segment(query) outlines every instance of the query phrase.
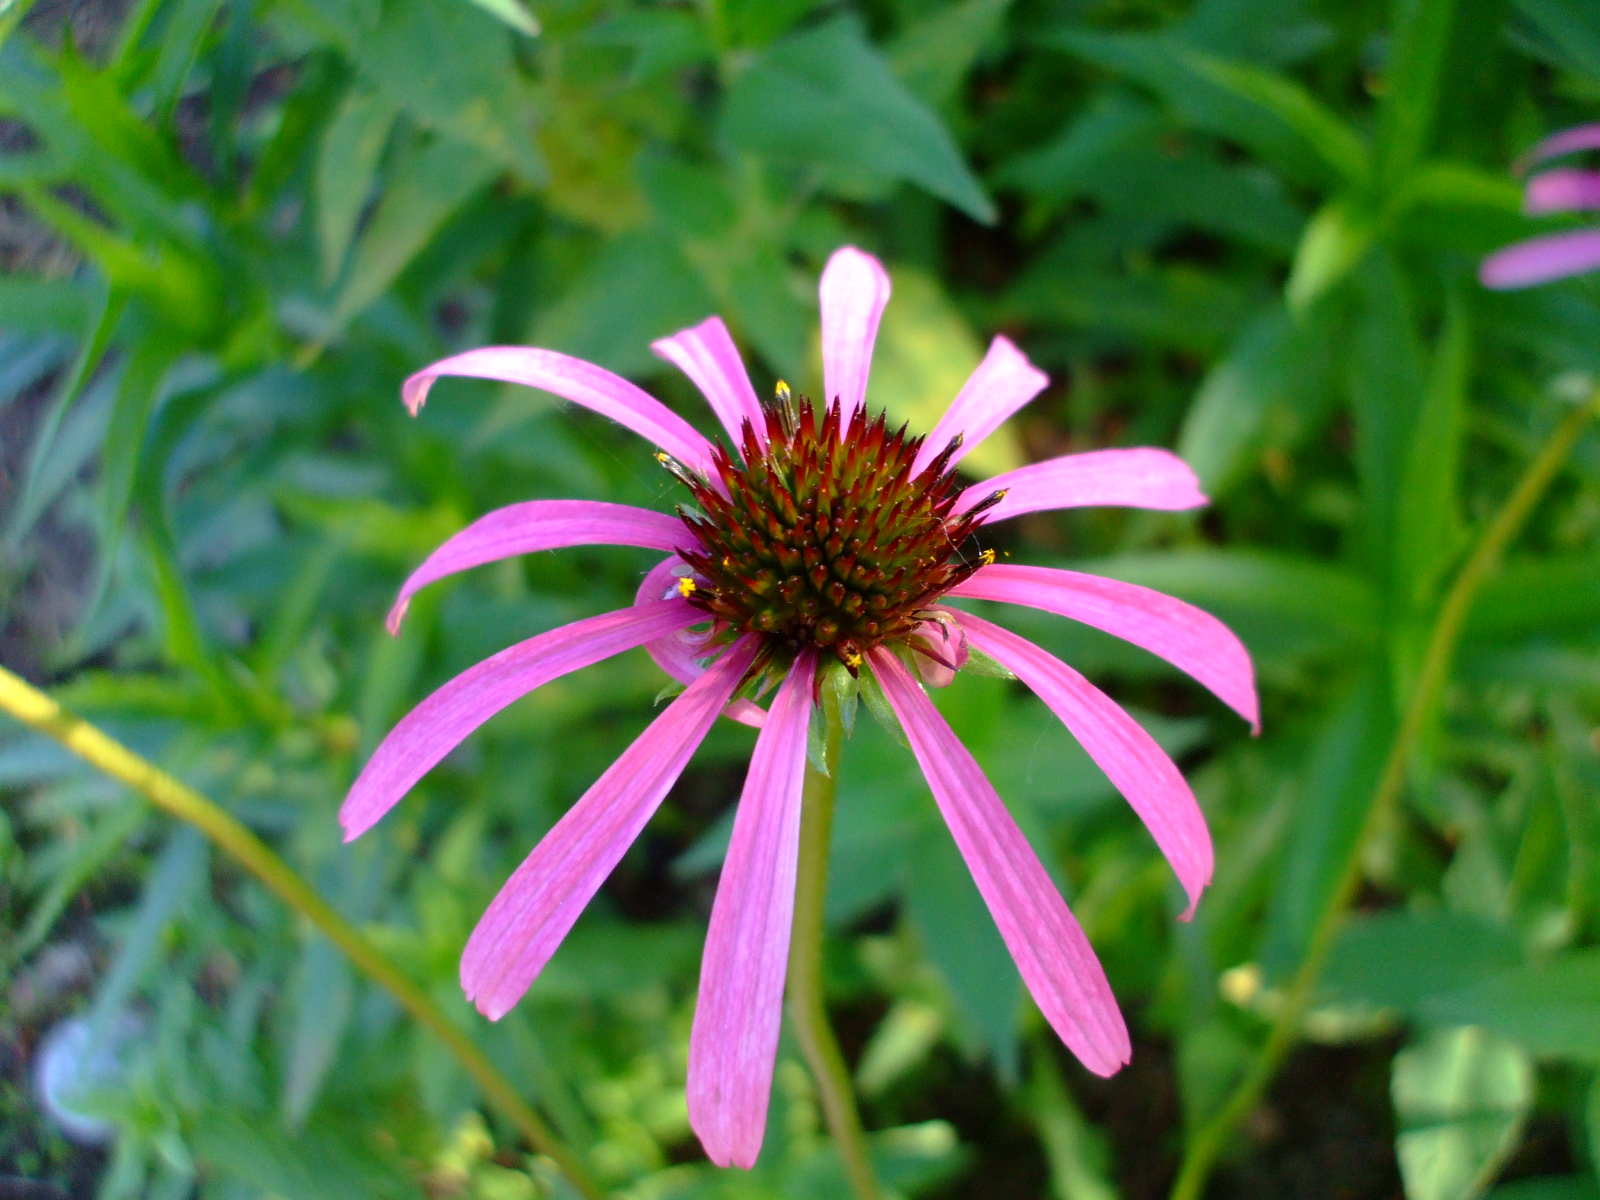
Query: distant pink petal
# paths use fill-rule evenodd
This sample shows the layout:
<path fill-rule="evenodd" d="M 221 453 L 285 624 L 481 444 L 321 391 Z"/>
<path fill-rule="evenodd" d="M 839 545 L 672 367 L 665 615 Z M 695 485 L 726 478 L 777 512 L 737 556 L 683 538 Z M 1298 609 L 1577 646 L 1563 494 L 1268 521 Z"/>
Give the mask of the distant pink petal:
<path fill-rule="evenodd" d="M 397 633 L 411 598 L 421 588 L 448 575 L 500 559 L 533 552 L 582 545 L 623 545 L 670 551 L 693 537 L 680 518 L 626 505 L 589 501 L 526 501 L 489 512 L 446 541 L 408 578 L 386 620 L 390 633 Z"/>
<path fill-rule="evenodd" d="M 759 443 L 765 446 L 765 421 L 761 407 L 737 348 L 720 317 L 713 316 L 695 326 L 653 343 L 651 348 L 660 357 L 674 364 L 693 381 L 708 401 L 730 438 L 731 446 L 736 453 L 742 444 L 742 426 L 747 419 L 752 425 Z"/>
<path fill-rule="evenodd" d="M 1540 173 L 1528 181 L 1524 194 L 1524 212 L 1529 215 L 1542 215 L 1552 213 L 1600 209 L 1600 172 L 1568 168 L 1557 168 Z"/>
<path fill-rule="evenodd" d="M 758 643 L 748 638 L 730 647 L 716 664 L 671 703 L 558 822 L 517 869 L 487 909 L 467 943 L 461 963 L 461 981 L 468 997 L 489 1019 L 498 1020 L 521 998 L 585 907 L 665 798 L 754 658 Z"/>
<path fill-rule="evenodd" d="M 1206 822 L 1193 793 L 1176 766 L 1148 733 L 1112 700 L 1060 660 L 1025 639 L 969 613 L 957 617 L 976 648 L 1006 666 L 1052 710 L 1116 786 L 1144 822 L 1181 881 L 1191 901 L 1183 919 L 1189 918 L 1213 872 L 1213 849 Z"/>
<path fill-rule="evenodd" d="M 969 658 L 968 640 L 964 631 L 955 619 L 959 614 L 947 609 L 948 617 L 944 620 L 926 620 L 920 623 L 912 634 L 909 644 L 915 654 L 913 664 L 922 682 L 930 687 L 944 687 L 952 683 L 956 675 L 966 664 Z"/>
<path fill-rule="evenodd" d="M 1093 1073 L 1110 1076 L 1130 1059 L 1132 1047 L 1113 993 L 1093 950 L 1041 863 L 974 759 L 895 656 L 881 646 L 869 653 L 872 669 L 901 724 L 969 870 L 1036 1004 L 1061 1039 Z"/>
<path fill-rule="evenodd" d="M 684 628 L 647 643 L 646 649 L 651 658 L 669 677 L 682 684 L 692 683 L 705 672 L 702 660 L 710 655 L 705 645 L 708 632 Z M 635 604 L 644 604 L 676 594 L 676 579 L 694 574 L 681 558 L 673 555 L 663 560 L 648 572 L 637 593 Z M 759 730 L 767 719 L 767 711 L 748 699 L 740 698 L 731 702 L 724 716 Z"/>
<path fill-rule="evenodd" d="M 802 793 L 817 652 L 802 651 L 778 692 L 752 756 L 716 894 L 704 954 L 689 1051 L 687 1098 L 691 1124 L 710 1158 L 719 1166 L 753 1167 L 762 1145 L 775 1063 L 794 904 Z"/>
<path fill-rule="evenodd" d="M 1536 285 L 1583 273 L 1600 268 L 1600 230 L 1584 230 L 1539 237 L 1514 244 L 1487 257 L 1480 266 L 1479 277 L 1482 284 L 1490 289 L 1506 290 Z"/>
<path fill-rule="evenodd" d="M 962 444 L 951 457 L 950 464 L 954 465 L 992 433 L 1009 417 L 1024 406 L 1049 384 L 1048 376 L 1034 367 L 1020 350 L 1004 336 L 997 336 L 984 359 L 968 380 L 922 445 L 914 462 L 913 473 L 920 473 L 958 434 L 964 438 Z"/>
<path fill-rule="evenodd" d="M 947 595 L 1024 605 L 1049 611 L 1094 627 L 1149 650 L 1195 678 L 1259 730 L 1259 711 L 1252 664 L 1247 650 L 1222 622 L 1189 604 L 1150 589 L 1094 575 L 1042 567 L 996 564 L 982 567 Z"/>
<path fill-rule="evenodd" d="M 1586 150 L 1600 149 L 1600 124 L 1589 124 L 1568 129 L 1549 136 L 1529 150 L 1518 160 L 1517 167 L 1519 173 L 1524 172 L 1537 163 L 1551 158 Z"/>
<path fill-rule="evenodd" d="M 403 399 L 414 416 L 422 407 L 434 380 L 445 375 L 483 378 L 522 384 L 547 391 L 597 412 L 642 435 L 690 469 L 708 473 L 710 466 L 709 442 L 688 423 L 632 383 L 596 365 L 550 350 L 511 346 L 479 348 L 440 361 L 409 377 L 402 388 Z"/>
<path fill-rule="evenodd" d="M 1153 448 L 1099 450 L 1067 455 L 1028 465 L 967 488 L 958 499 L 954 510 L 958 515 L 999 490 L 1006 496 L 982 517 L 985 524 L 1030 512 L 1085 506 L 1122 506 L 1175 511 L 1202 506 L 1208 503 L 1191 468 L 1173 453 Z"/>
<path fill-rule="evenodd" d="M 347 795 L 339 815 L 348 842 L 371 827 L 449 752 L 478 727 L 509 704 L 550 681 L 704 619 L 704 614 L 683 600 L 668 600 L 594 616 L 525 640 L 481 662 L 442 686 L 404 717 L 375 750 Z"/>
<path fill-rule="evenodd" d="M 882 312 L 890 296 L 890 279 L 879 260 L 853 247 L 843 247 L 831 255 L 820 280 L 821 332 L 825 388 L 824 406 L 837 399 L 841 405 L 841 436 L 846 435 L 852 418 L 864 402 L 874 344 Z"/>

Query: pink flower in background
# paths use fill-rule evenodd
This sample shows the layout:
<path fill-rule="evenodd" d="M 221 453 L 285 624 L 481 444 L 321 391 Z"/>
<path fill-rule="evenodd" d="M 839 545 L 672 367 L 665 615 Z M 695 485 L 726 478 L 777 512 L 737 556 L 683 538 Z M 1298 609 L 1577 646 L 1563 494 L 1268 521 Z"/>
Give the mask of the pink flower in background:
<path fill-rule="evenodd" d="M 1512 289 L 1536 285 L 1600 269 L 1600 228 L 1569 231 L 1533 238 L 1512 245 L 1487 257 L 1480 267 L 1480 280 L 1487 288 Z M 1557 166 L 1530 177 L 1524 193 L 1524 210 L 1529 216 L 1600 209 L 1600 171 Z M 1600 124 L 1575 127 L 1551 136 L 1532 148 L 1518 164 L 1519 174 L 1548 159 L 1585 151 L 1600 150 Z"/>
<path fill-rule="evenodd" d="M 644 391 L 604 369 L 548 350 L 486 347 L 440 361 L 406 381 L 403 397 L 414 414 L 439 375 L 475 376 L 536 386 L 606 415 L 648 438 L 697 503 L 672 515 L 592 501 L 528 501 L 487 514 L 442 545 L 405 583 L 388 622 L 395 631 L 417 589 L 456 571 L 512 555 L 590 543 L 641 546 L 668 554 L 646 577 L 634 606 L 587 618 L 512 646 L 448 682 L 399 722 L 365 766 L 340 811 L 347 841 L 371 827 L 430 769 L 491 715 L 548 681 L 640 645 L 685 688 L 548 833 L 493 900 L 468 942 L 460 968 L 463 987 L 482 1013 L 496 1020 L 517 1003 L 666 795 L 720 713 L 759 728 L 711 918 L 690 1045 L 688 1100 L 692 1124 L 714 1162 L 752 1166 L 762 1142 L 777 1043 L 793 908 L 808 723 L 825 670 L 869 674 L 898 718 L 983 898 L 1044 1017 L 1089 1069 L 1108 1076 L 1130 1058 L 1128 1033 L 1097 957 L 1043 866 L 978 766 L 918 682 L 947 682 L 975 650 L 1008 668 L 1058 715 L 1142 817 L 1194 904 L 1212 875 L 1212 848 L 1201 810 L 1174 763 L 1124 711 L 1064 662 L 997 625 L 940 603 L 954 596 L 1042 608 L 1132 641 L 1188 672 L 1253 724 L 1259 719 L 1252 667 L 1246 650 L 1220 622 L 1183 602 L 1133 585 L 1063 570 L 1002 564 L 968 545 L 988 523 L 1033 511 L 1094 504 L 1182 510 L 1206 503 L 1185 463 L 1161 449 L 1104 450 L 1051 459 L 966 488 L 954 476 L 959 459 L 1044 388 L 1048 379 L 1000 337 L 927 439 L 912 438 L 862 411 L 872 351 L 890 282 L 878 260 L 849 247 L 830 258 L 820 285 L 826 405 L 816 407 L 779 384 L 776 404 L 761 405 L 725 326 L 715 316 L 652 347 L 700 387 L 729 438 L 713 444 Z M 768 710 L 753 702 L 766 685 L 781 680 Z"/>

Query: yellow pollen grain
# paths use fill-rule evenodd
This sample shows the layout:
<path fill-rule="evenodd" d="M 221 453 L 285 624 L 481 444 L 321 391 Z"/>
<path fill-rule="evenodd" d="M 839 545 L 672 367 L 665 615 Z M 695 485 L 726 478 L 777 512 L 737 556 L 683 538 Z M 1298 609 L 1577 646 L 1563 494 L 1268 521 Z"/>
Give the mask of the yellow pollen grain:
<path fill-rule="evenodd" d="M 688 598 L 697 590 L 697 586 L 692 578 L 686 576 L 678 578 L 677 587 L 679 595 L 684 598 Z"/>

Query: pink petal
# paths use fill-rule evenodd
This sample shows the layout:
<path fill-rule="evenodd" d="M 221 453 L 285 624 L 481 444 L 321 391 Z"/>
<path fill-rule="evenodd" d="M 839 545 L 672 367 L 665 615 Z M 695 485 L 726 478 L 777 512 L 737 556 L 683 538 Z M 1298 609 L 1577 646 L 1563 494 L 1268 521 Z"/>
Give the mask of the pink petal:
<path fill-rule="evenodd" d="M 776 696 L 754 751 L 736 815 L 729 851 L 720 876 L 705 949 L 689 1050 L 687 1097 L 690 1121 L 711 1160 L 720 1166 L 753 1167 L 763 1140 L 779 1034 L 795 892 L 802 794 L 817 653 L 807 649 L 797 659 Z"/>
<path fill-rule="evenodd" d="M 1040 1011 L 1068 1047 L 1094 1073 L 1110 1076 L 1130 1059 L 1132 1047 L 1114 995 L 1090 944 L 1026 839 L 973 758 L 895 656 L 880 646 L 869 653 L 872 668 L 901 724 L 969 870 Z"/>
<path fill-rule="evenodd" d="M 411 597 L 425 585 L 454 573 L 489 562 L 522 554 L 580 545 L 622 545 L 669 551 L 693 538 L 680 518 L 626 505 L 588 501 L 528 501 L 489 512 L 446 541 L 408 578 L 386 620 L 390 633 L 397 633 Z"/>
<path fill-rule="evenodd" d="M 1479 279 L 1485 287 L 1502 290 L 1532 286 L 1587 272 L 1600 267 L 1600 230 L 1582 230 L 1535 238 L 1514 244 L 1487 257 L 1480 266 Z"/>
<path fill-rule="evenodd" d="M 964 438 L 962 444 L 949 460 L 952 467 L 1048 385 L 1049 377 L 1033 366 L 1022 352 L 1006 338 L 997 335 L 984 359 L 968 380 L 922 445 L 912 468 L 918 474 L 959 434 Z"/>
<path fill-rule="evenodd" d="M 1528 181 L 1524 194 L 1524 212 L 1530 215 L 1542 215 L 1552 213 L 1600 209 L 1600 172 L 1568 168 L 1558 168 L 1543 172 Z"/>
<path fill-rule="evenodd" d="M 657 809 L 737 687 L 758 648 L 754 638 L 730 646 L 719 661 L 668 706 L 561 819 L 526 858 L 491 903 L 469 939 L 461 963 L 461 981 L 467 995 L 484 1015 L 497 1021 L 521 998 L 585 907 Z"/>
<path fill-rule="evenodd" d="M 1025 466 L 965 489 L 953 509 L 958 515 L 996 491 L 1005 491 L 1004 499 L 982 516 L 985 523 L 1036 511 L 1085 506 L 1123 506 L 1176 511 L 1207 505 L 1208 499 L 1200 490 L 1197 477 L 1184 461 L 1168 451 L 1152 448 L 1099 450 L 1063 456 Z"/>
<path fill-rule="evenodd" d="M 704 619 L 704 614 L 683 600 L 667 600 L 591 617 L 518 643 L 480 663 L 443 685 L 402 719 L 377 748 L 354 783 L 341 808 L 340 819 L 348 842 L 371 827 L 453 748 L 494 714 L 545 683 Z"/>
<path fill-rule="evenodd" d="M 873 349 L 882 312 L 890 297 L 890 280 L 880 261 L 851 246 L 838 249 L 830 258 L 820 280 L 821 332 L 826 404 L 838 400 L 841 406 L 841 438 L 847 433 L 852 418 L 864 402 Z"/>
<path fill-rule="evenodd" d="M 1143 587 L 1093 575 L 1041 567 L 996 564 L 983 567 L 947 595 L 1020 604 L 1056 613 L 1099 629 L 1149 650 L 1195 678 L 1251 723 L 1253 731 L 1259 732 L 1259 712 L 1252 665 L 1248 652 L 1226 626 L 1203 611 L 1177 599 Z"/>
<path fill-rule="evenodd" d="M 736 452 L 742 444 L 742 426 L 747 420 L 753 425 L 759 444 L 764 446 L 766 438 L 765 421 L 761 406 L 737 349 L 725 325 L 719 317 L 712 316 L 700 324 L 653 343 L 651 348 L 659 356 L 674 364 L 693 381 L 708 401 L 730 438 L 730 443 Z"/>
<path fill-rule="evenodd" d="M 675 413 L 628 381 L 596 365 L 554 351 L 522 347 L 489 347 L 472 350 L 437 362 L 408 378 L 402 388 L 403 400 L 414 416 L 420 410 L 435 379 L 447 375 L 492 379 L 539 388 L 596 411 L 647 438 L 686 467 L 708 474 L 710 467 L 710 446 L 706 439 Z"/>
<path fill-rule="evenodd" d="M 1547 137 L 1524 154 L 1518 161 L 1517 168 L 1519 172 L 1524 172 L 1536 163 L 1547 159 L 1581 151 L 1600 149 L 1600 124 L 1589 124 L 1568 129 Z"/>
<path fill-rule="evenodd" d="M 647 643 L 646 650 L 655 663 L 672 679 L 687 686 L 706 671 L 701 661 L 710 655 L 705 646 L 707 633 L 685 628 Z M 676 594 L 676 579 L 694 574 L 682 558 L 672 555 L 658 564 L 647 573 L 636 595 L 635 604 L 644 604 Z M 767 711 L 748 699 L 740 698 L 731 702 L 724 716 L 759 730 L 767 719 Z"/>
<path fill-rule="evenodd" d="M 1213 871 L 1213 849 L 1205 819 L 1192 792 L 1177 767 L 1148 733 L 1112 700 L 1060 660 L 1025 639 L 973 615 L 963 613 L 957 618 L 975 646 L 1008 668 L 1052 710 L 1116 786 L 1144 822 L 1182 883 L 1191 902 L 1182 919 L 1190 918 Z"/>

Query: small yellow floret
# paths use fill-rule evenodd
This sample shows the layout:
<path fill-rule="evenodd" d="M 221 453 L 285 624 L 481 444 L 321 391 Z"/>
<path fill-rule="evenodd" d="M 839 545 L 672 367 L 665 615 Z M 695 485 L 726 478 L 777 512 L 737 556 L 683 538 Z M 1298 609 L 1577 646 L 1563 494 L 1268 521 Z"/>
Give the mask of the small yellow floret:
<path fill-rule="evenodd" d="M 845 654 L 844 661 L 846 666 L 852 669 L 857 669 L 862 665 L 863 657 L 858 651 Z"/>
<path fill-rule="evenodd" d="M 996 559 L 996 552 L 992 549 L 984 549 L 979 557 L 984 565 L 993 565 Z"/>
<path fill-rule="evenodd" d="M 663 451 L 657 451 L 654 456 L 657 462 L 665 465 L 670 462 L 670 456 Z"/>
<path fill-rule="evenodd" d="M 787 403 L 791 397 L 791 391 L 789 385 L 784 381 L 780 379 L 775 386 L 775 393 L 777 398 L 780 402 Z"/>
<path fill-rule="evenodd" d="M 697 586 L 692 578 L 686 576 L 678 578 L 677 589 L 681 597 L 688 598 L 697 590 Z"/>

